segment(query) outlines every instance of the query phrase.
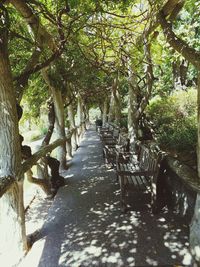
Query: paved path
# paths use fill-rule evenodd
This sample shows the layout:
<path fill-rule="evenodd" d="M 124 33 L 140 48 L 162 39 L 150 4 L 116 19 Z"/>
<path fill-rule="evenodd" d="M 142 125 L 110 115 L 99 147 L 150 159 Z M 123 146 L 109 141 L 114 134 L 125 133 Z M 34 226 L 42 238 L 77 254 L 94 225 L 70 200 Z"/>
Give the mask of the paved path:
<path fill-rule="evenodd" d="M 188 252 L 188 230 L 186 226 L 171 213 L 163 212 L 162 214 L 154 216 L 150 213 L 148 202 L 135 196 L 133 211 L 127 214 L 121 214 L 119 198 L 119 187 L 117 183 L 114 171 L 106 169 L 103 162 L 101 144 L 95 131 L 92 128 L 86 132 L 85 137 L 75 155 L 70 168 L 65 174 L 68 181 L 68 185 L 60 189 L 48 214 L 48 218 L 41 231 L 39 239 L 34 245 L 22 266 L 37 267 L 86 267 L 97 266 L 102 267 L 117 266 L 157 266 L 188 265 L 190 262 L 190 255 Z"/>

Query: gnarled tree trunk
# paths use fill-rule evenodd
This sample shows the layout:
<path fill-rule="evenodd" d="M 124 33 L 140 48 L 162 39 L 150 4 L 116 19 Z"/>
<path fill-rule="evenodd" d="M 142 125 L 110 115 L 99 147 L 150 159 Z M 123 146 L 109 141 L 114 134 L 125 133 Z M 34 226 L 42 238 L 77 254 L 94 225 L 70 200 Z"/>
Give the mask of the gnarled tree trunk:
<path fill-rule="evenodd" d="M 77 122 L 79 127 L 78 130 L 78 141 L 80 145 L 80 141 L 83 134 L 85 130 L 85 126 L 83 124 L 84 120 L 83 105 L 82 100 L 80 95 L 78 95 L 77 100 Z"/>
<path fill-rule="evenodd" d="M 114 121 L 115 117 L 115 104 L 113 92 L 112 91 L 110 98 L 110 103 L 109 107 L 108 120 L 109 123 Z"/>
<path fill-rule="evenodd" d="M 129 93 L 128 104 L 128 132 L 130 141 L 130 145 L 133 150 L 134 150 L 135 146 L 135 141 L 137 140 L 138 136 L 138 126 L 139 122 L 137 116 L 136 117 L 137 111 L 137 105 L 138 107 L 137 98 L 137 94 L 138 88 L 136 77 L 132 71 L 132 69 L 129 69 L 129 81 L 128 79 L 129 84 L 129 88 L 128 95 Z"/>
<path fill-rule="evenodd" d="M 55 113 L 55 129 L 56 137 L 62 139 L 66 138 L 65 137 L 65 129 L 64 110 L 64 106 L 62 94 L 60 90 L 54 87 L 51 81 L 51 77 L 48 74 L 48 70 L 46 69 L 42 71 L 42 74 L 45 81 L 48 85 L 52 93 L 53 100 Z M 65 169 L 67 168 L 66 157 L 66 144 L 63 144 L 63 145 L 57 148 L 57 158 L 60 162 L 60 167 L 61 169 Z"/>
<path fill-rule="evenodd" d="M 200 70 L 199 68 L 198 75 L 198 79 L 197 94 L 197 119 L 198 131 L 198 135 L 197 150 L 197 161 L 198 175 L 199 179 L 200 177 Z"/>
<path fill-rule="evenodd" d="M 72 104 L 70 103 L 68 106 L 68 117 L 70 125 L 70 129 L 72 129 L 76 127 L 75 122 L 74 112 Z M 78 147 L 77 135 L 77 131 L 75 129 L 75 131 L 72 135 L 71 141 L 72 145 L 72 150 L 75 151 Z"/>
<path fill-rule="evenodd" d="M 55 111 L 56 118 L 55 123 L 55 129 L 56 137 L 59 138 L 65 138 L 65 131 L 64 112 L 64 107 L 62 95 L 60 90 L 58 90 L 53 87 L 51 87 L 52 92 L 53 96 Z M 57 148 L 57 158 L 60 162 L 60 168 L 63 169 L 67 168 L 66 157 L 66 146 L 65 144 Z"/>
<path fill-rule="evenodd" d="M 102 125 L 105 126 L 106 122 L 107 124 L 108 118 L 109 106 L 108 102 L 108 98 L 106 97 L 103 104 L 103 108 L 102 121 Z"/>
<path fill-rule="evenodd" d="M 115 121 L 114 122 L 119 125 L 121 120 L 121 104 L 120 95 L 118 89 L 118 77 L 113 80 L 112 89 L 110 104 L 109 112 L 108 117 L 109 122 Z"/>
<path fill-rule="evenodd" d="M 0 230 L 0 246 L 3 246 L 4 252 L 7 252 L 6 262 L 11 264 L 21 257 L 27 248 L 27 245 L 25 229 L 25 221 L 23 201 L 23 182 L 18 182 L 19 178 L 23 178 L 18 176 L 21 165 L 21 152 L 19 135 L 17 114 L 15 93 L 12 78 L 11 70 L 8 56 L 7 43 L 7 27 L 6 23 L 7 19 L 3 9 L 1 9 L 0 24 L 0 40 L 1 38 L 0 47 L 0 138 L 1 142 L 0 157 L 0 179 L 10 176 L 14 177 L 15 181 L 8 191 L 3 196 L 0 200 L 0 221 L 1 225 Z"/>

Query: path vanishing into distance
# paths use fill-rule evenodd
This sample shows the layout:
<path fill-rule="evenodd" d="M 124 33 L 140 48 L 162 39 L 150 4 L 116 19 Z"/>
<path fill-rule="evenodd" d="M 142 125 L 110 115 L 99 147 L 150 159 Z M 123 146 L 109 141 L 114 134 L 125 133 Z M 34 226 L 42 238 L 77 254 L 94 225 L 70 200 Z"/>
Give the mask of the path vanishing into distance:
<path fill-rule="evenodd" d="M 37 235 L 37 239 L 29 253 L 19 266 L 22 267 L 61 267 L 124 266 L 189 266 L 191 258 L 188 249 L 189 244 L 188 239 L 188 226 L 184 225 L 181 218 L 169 211 L 166 210 L 157 215 L 151 214 L 148 198 L 141 195 L 134 194 L 132 197 L 132 210 L 126 214 L 122 214 L 120 208 L 120 191 L 114 170 L 106 168 L 102 155 L 102 144 L 94 127 L 91 126 L 86 132 L 83 139 L 70 164 L 70 168 L 62 174 L 67 180 L 67 185 L 59 190 L 50 208 L 45 222 Z"/>

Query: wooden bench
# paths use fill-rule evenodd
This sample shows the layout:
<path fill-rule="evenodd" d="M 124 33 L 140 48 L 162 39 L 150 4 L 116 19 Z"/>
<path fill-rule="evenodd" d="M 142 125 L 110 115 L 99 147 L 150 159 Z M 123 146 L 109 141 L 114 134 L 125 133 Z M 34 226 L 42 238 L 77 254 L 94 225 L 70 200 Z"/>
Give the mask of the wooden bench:
<path fill-rule="evenodd" d="M 102 120 L 100 119 L 96 119 L 95 123 L 96 129 L 96 131 L 100 131 L 100 130 L 102 127 Z"/>
<path fill-rule="evenodd" d="M 138 156 L 131 153 L 118 153 L 117 157 L 116 166 L 117 175 L 119 180 L 121 193 L 121 208 L 124 213 L 127 209 L 126 197 L 129 192 L 133 192 L 150 193 L 151 197 L 151 204 L 153 205 L 155 201 L 156 197 L 156 183 L 162 157 L 161 152 L 157 151 L 150 150 L 147 146 L 143 145 L 139 145 L 139 151 Z"/>
<path fill-rule="evenodd" d="M 111 145 L 117 144 L 119 138 L 120 130 L 119 128 L 113 128 L 113 130 L 107 133 L 104 133 L 104 135 L 102 135 L 101 139 L 103 146 L 110 144 Z"/>
<path fill-rule="evenodd" d="M 104 139 L 104 136 L 108 136 L 112 137 L 113 133 L 113 131 L 114 127 L 111 125 L 107 123 L 105 125 L 99 128 L 98 127 L 98 131 L 101 141 L 103 137 Z"/>
<path fill-rule="evenodd" d="M 118 153 L 123 152 L 129 152 L 130 146 L 130 139 L 127 137 L 123 136 L 120 134 L 118 138 L 117 142 L 113 140 L 114 141 L 106 142 L 103 145 L 103 155 L 105 159 L 105 163 L 108 164 L 112 164 L 112 166 L 115 166 L 116 164 L 116 157 Z"/>

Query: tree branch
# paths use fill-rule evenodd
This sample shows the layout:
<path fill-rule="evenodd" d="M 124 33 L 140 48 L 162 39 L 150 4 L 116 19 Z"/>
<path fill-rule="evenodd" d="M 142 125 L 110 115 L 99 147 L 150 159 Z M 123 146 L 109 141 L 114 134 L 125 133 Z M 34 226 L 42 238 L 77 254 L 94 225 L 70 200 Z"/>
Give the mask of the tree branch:
<path fill-rule="evenodd" d="M 43 157 L 48 153 L 49 153 L 57 147 L 61 145 L 67 141 L 67 140 L 71 138 L 71 136 L 74 131 L 74 129 L 73 129 L 71 130 L 70 130 L 66 137 L 63 139 L 58 139 L 52 143 L 46 146 L 41 148 L 40 150 L 35 153 L 23 163 L 22 164 L 20 172 L 20 176 L 19 174 L 18 177 L 22 177 L 24 173 L 28 171 L 32 166 L 36 164 L 39 159 Z"/>
<path fill-rule="evenodd" d="M 175 19 L 175 17 L 183 6 L 185 1 L 186 0 L 168 0 L 168 2 L 162 7 L 161 12 L 162 12 L 164 17 L 166 17 L 170 15 L 170 19 L 171 21 Z M 153 32 L 159 25 L 159 12 L 155 17 L 155 18 L 153 22 L 152 20 L 149 26 L 145 31 L 146 36 L 147 36 Z M 137 43 L 142 43 L 142 38 L 144 37 L 140 36 L 137 41 Z"/>
<path fill-rule="evenodd" d="M 32 41 L 28 38 L 19 33 L 16 32 L 12 30 L 10 30 L 10 38 L 13 39 L 15 37 L 25 41 L 26 42 L 32 45 L 34 45 L 34 42 Z"/>
<path fill-rule="evenodd" d="M 154 76 L 153 75 L 153 68 L 151 56 L 151 48 L 150 44 L 145 36 L 144 41 L 144 52 L 146 60 L 146 91 L 143 98 L 142 99 L 140 103 L 139 111 L 139 115 L 140 117 L 143 113 L 145 109 L 148 104 L 149 100 L 151 96 L 153 85 Z"/>
<path fill-rule="evenodd" d="M 168 43 L 177 51 L 187 60 L 191 63 L 199 70 L 200 70 L 200 52 L 191 47 L 184 41 L 177 36 L 175 34 L 172 30 L 172 24 L 166 20 L 165 16 L 163 12 L 160 12 L 159 15 L 159 21 L 163 30 L 163 31 Z"/>
<path fill-rule="evenodd" d="M 63 53 L 64 49 L 62 46 L 62 49 L 59 49 L 54 53 L 47 59 L 46 60 L 46 61 L 36 64 L 33 68 L 25 71 L 18 76 L 14 78 L 14 82 L 15 80 L 24 81 L 22 80 L 27 78 L 25 77 L 29 77 L 32 73 L 33 74 L 50 65 L 50 63 L 51 63 L 55 60 L 59 58 L 59 56 Z"/>

